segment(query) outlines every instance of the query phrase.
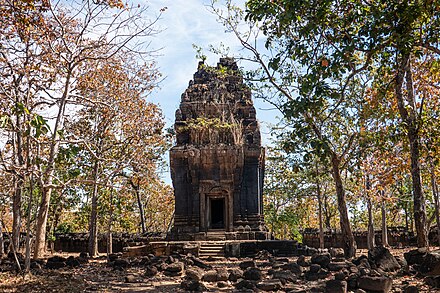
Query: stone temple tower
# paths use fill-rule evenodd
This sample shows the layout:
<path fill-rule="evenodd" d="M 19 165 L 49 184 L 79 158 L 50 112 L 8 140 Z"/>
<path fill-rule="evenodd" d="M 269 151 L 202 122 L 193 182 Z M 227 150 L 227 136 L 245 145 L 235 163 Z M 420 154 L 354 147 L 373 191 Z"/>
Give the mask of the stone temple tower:
<path fill-rule="evenodd" d="M 168 237 L 171 240 L 202 240 L 218 238 L 231 240 L 260 239 L 267 239 L 267 230 L 264 224 L 262 194 L 264 170 L 264 149 L 261 145 L 260 133 L 250 89 L 245 85 L 234 60 L 230 58 L 221 58 L 216 67 L 209 67 L 200 62 L 197 71 L 182 96 L 180 106 L 176 113 L 175 128 L 177 143 L 170 151 L 171 173 L 175 196 L 175 209 L 174 226 Z"/>

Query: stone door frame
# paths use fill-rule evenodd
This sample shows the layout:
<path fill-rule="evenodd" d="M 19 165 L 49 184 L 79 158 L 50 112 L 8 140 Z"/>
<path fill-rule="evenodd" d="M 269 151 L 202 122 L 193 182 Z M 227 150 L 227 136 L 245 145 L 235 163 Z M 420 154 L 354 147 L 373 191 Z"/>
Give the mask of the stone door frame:
<path fill-rule="evenodd" d="M 207 181 L 205 182 L 201 182 L 200 187 L 200 210 L 200 231 L 204 232 L 215 231 L 222 231 L 229 232 L 233 231 L 233 195 L 231 191 L 230 184 L 220 184 L 223 186 L 220 186 L 211 181 Z M 211 199 L 224 199 L 224 229 L 209 229 L 210 223 L 210 203 Z"/>

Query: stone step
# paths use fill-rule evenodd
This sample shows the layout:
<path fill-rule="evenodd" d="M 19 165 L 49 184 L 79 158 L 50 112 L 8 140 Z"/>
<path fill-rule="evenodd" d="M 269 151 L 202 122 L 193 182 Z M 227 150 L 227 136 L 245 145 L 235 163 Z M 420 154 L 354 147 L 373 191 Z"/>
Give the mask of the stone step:
<path fill-rule="evenodd" d="M 199 256 L 204 257 L 214 256 L 219 257 L 224 257 L 225 253 L 224 248 L 224 242 L 206 242 L 201 244 L 199 252 Z"/>

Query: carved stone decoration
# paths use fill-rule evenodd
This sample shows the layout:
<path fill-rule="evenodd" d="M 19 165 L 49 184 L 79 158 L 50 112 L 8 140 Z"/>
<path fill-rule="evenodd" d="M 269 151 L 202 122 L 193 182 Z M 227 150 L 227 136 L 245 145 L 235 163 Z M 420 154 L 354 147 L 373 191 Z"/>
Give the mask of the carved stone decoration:
<path fill-rule="evenodd" d="M 218 235 L 223 234 L 225 239 L 267 239 L 267 230 L 264 224 L 262 194 L 264 170 L 264 149 L 261 145 L 260 133 L 250 89 L 243 83 L 243 79 L 234 60 L 230 58 L 221 58 L 216 67 L 209 67 L 200 62 L 198 69 L 188 87 L 182 95 L 180 106 L 176 113 L 175 129 L 176 135 L 176 144 L 170 151 L 171 174 L 175 197 L 175 207 L 174 226 L 169 236 L 169 240 L 200 240 L 209 239 L 209 233 Z"/>

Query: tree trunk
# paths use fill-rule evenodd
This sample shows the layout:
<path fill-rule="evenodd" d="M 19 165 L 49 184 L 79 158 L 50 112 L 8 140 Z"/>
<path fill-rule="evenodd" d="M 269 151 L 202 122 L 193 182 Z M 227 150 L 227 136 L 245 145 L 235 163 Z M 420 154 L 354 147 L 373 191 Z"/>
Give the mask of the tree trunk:
<path fill-rule="evenodd" d="M 110 195 L 110 207 L 108 224 L 107 233 L 107 255 L 113 253 L 112 250 L 112 234 L 111 229 L 112 231 L 113 212 L 113 188 L 111 188 Z"/>
<path fill-rule="evenodd" d="M 328 199 L 326 195 L 324 193 L 323 202 L 324 214 L 325 218 L 324 220 L 326 228 L 329 231 L 331 231 L 331 217 L 329 209 Z"/>
<path fill-rule="evenodd" d="M 14 195 L 13 200 L 13 214 L 12 237 L 12 242 L 14 245 L 16 250 L 18 251 L 20 246 L 21 221 L 21 214 L 22 198 L 23 180 L 20 178 L 16 178 Z"/>
<path fill-rule="evenodd" d="M 411 70 L 410 53 L 402 53 L 398 65 L 396 79 L 396 83 L 395 94 L 401 118 L 402 118 L 403 124 L 407 131 L 407 135 L 410 146 L 411 168 L 412 183 L 414 207 L 414 222 L 417 235 L 417 243 L 418 247 L 428 247 L 428 240 L 426 226 L 426 218 L 425 199 L 422 188 L 420 169 L 420 137 L 418 131 L 418 116 L 414 92 L 412 75 Z M 403 84 L 406 77 L 406 97 L 404 96 L 403 89 Z"/>
<path fill-rule="evenodd" d="M 144 214 L 144 210 L 139 190 L 139 185 L 134 184 L 133 179 L 131 179 L 131 183 L 135 191 L 137 199 L 138 206 L 139 208 L 140 218 L 142 233 L 145 234 L 146 232 L 145 218 Z"/>
<path fill-rule="evenodd" d="M 99 163 L 97 159 L 94 165 L 93 174 L 93 178 L 94 182 L 92 195 L 91 212 L 89 226 L 89 239 L 88 248 L 90 256 L 94 257 L 98 256 L 98 246 L 97 215 L 97 207 L 98 183 L 97 185 L 98 177 L 98 173 Z"/>
<path fill-rule="evenodd" d="M 318 169 L 316 165 L 315 164 L 316 170 L 316 188 L 317 192 L 318 208 L 319 228 L 319 232 L 320 248 L 323 249 L 325 248 L 324 235 L 323 225 L 322 206 L 321 189 L 318 174 Z"/>
<path fill-rule="evenodd" d="M 375 247 L 375 239 L 374 226 L 374 222 L 372 214 L 372 205 L 371 200 L 368 196 L 367 200 L 368 220 L 368 228 L 367 241 L 367 245 L 368 249 L 371 249 Z"/>
<path fill-rule="evenodd" d="M 368 219 L 367 240 L 367 247 L 369 250 L 375 247 L 375 239 L 374 226 L 374 222 L 372 212 L 372 204 L 369 192 L 371 188 L 371 184 L 370 179 L 368 174 L 366 177 L 366 189 L 367 193 L 366 198 L 367 203 Z"/>
<path fill-rule="evenodd" d="M 416 133 L 413 133 L 416 131 L 409 130 L 408 136 L 410 140 L 411 150 L 411 170 L 413 182 L 414 213 L 414 222 L 416 230 L 417 236 L 417 241 L 418 247 L 428 247 L 428 242 L 426 222 L 426 218 L 425 199 L 422 188 L 420 172 L 419 155 L 419 151 L 420 139 Z"/>
<path fill-rule="evenodd" d="M 384 247 L 388 247 L 389 246 L 388 241 L 387 225 L 386 220 L 386 208 L 385 203 L 386 202 L 382 201 L 381 206 L 382 228 L 382 244 Z M 382 192 L 382 197 L 383 195 L 383 190 Z"/>
<path fill-rule="evenodd" d="M 31 236 L 30 238 L 31 230 L 31 224 L 30 226 L 31 218 L 32 205 L 33 193 L 33 177 L 31 174 L 30 180 L 30 184 L 28 202 L 27 222 L 26 227 L 26 235 L 25 266 L 25 272 L 29 273 L 30 269 L 31 248 L 30 242 L 31 244 Z"/>
<path fill-rule="evenodd" d="M 440 214 L 439 210 L 440 206 L 439 202 L 438 187 L 436 181 L 436 179 L 434 167 L 433 159 L 430 155 L 429 159 L 430 161 L 431 184 L 434 202 L 435 209 L 434 210 L 437 226 L 437 234 L 438 244 L 440 247 Z"/>
<path fill-rule="evenodd" d="M 3 232 L 2 225 L 0 225 L 0 259 L 3 258 L 4 254 L 5 254 L 4 245 L 4 241 Z"/>
<path fill-rule="evenodd" d="M 73 70 L 72 64 L 68 65 L 66 79 L 64 83 L 63 95 L 59 102 L 59 108 L 50 144 L 50 152 L 45 173 L 45 179 L 42 180 L 42 201 L 41 201 L 37 218 L 37 223 L 35 237 L 34 259 L 38 259 L 45 253 L 46 239 L 46 232 L 47 220 L 52 190 L 52 183 L 55 166 L 55 159 L 58 155 L 60 142 L 58 141 L 59 135 L 59 130 L 63 128 L 65 111 L 67 100 L 70 90 L 70 82 Z"/>
<path fill-rule="evenodd" d="M 343 246 L 345 257 L 350 258 L 356 256 L 356 245 L 354 237 L 351 229 L 347 210 L 345 190 L 343 184 L 341 177 L 339 168 L 340 160 L 335 153 L 333 154 L 331 164 L 332 162 L 332 173 L 336 189 L 338 208 L 340 216 L 340 224 L 344 246 Z"/>
<path fill-rule="evenodd" d="M 35 243 L 34 254 L 33 259 L 37 259 L 41 257 L 45 254 L 46 248 L 46 232 L 48 213 L 52 188 L 43 187 L 42 192 L 42 199 L 38 213 L 35 239 Z M 51 173 L 53 174 L 53 170 Z M 49 177 L 52 178 L 52 176 Z"/>

